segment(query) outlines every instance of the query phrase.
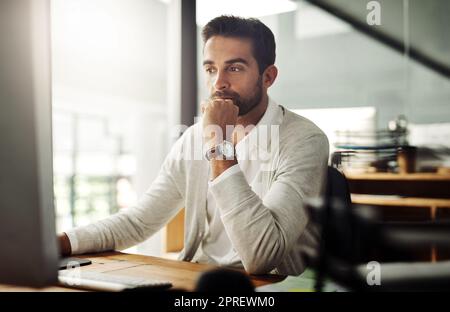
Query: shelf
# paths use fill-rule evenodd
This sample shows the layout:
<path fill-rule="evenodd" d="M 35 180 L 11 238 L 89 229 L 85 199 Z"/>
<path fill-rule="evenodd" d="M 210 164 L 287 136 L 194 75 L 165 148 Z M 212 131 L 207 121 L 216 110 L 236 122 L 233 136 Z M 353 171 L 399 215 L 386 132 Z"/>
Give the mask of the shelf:
<path fill-rule="evenodd" d="M 450 174 L 425 173 L 396 174 L 394 173 L 353 173 L 349 171 L 343 172 L 348 180 L 359 180 L 390 181 L 450 181 Z"/>
<path fill-rule="evenodd" d="M 385 206 L 413 207 L 421 207 L 428 208 L 432 207 L 441 208 L 450 208 L 450 199 L 430 198 L 407 197 L 393 196 L 377 195 L 355 194 L 351 194 L 352 203 L 357 204 Z"/>

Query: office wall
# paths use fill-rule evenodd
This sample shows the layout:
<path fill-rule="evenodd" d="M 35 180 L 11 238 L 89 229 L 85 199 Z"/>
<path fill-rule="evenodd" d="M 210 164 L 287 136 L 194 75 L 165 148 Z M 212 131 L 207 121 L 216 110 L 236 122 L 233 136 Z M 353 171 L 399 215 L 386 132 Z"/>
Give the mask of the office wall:
<path fill-rule="evenodd" d="M 271 95 L 282 104 L 290 108 L 312 108 L 335 107 L 374 106 L 378 111 L 378 127 L 386 127 L 386 123 L 398 114 L 403 113 L 414 123 L 434 123 L 450 121 L 450 80 L 449 80 L 413 61 L 406 64 L 401 54 L 353 29 L 347 32 L 303 39 L 295 39 L 295 12 L 292 12 L 264 19 L 276 26 L 277 54 L 277 65 L 280 70 L 277 82 L 270 90 Z"/>
<path fill-rule="evenodd" d="M 292 109 L 327 108 L 373 106 L 377 109 L 377 124 L 379 128 L 386 128 L 388 122 L 400 114 L 406 115 L 410 122 L 420 124 L 450 122 L 450 81 L 429 69 L 413 61 L 405 61 L 403 55 L 379 42 L 353 29 L 341 32 L 299 39 L 296 35 L 296 11 L 259 18 L 274 31 L 277 45 L 277 57 L 276 64 L 279 69 L 278 79 L 268 92 L 278 103 Z M 199 65 L 199 92 L 201 99 L 207 96 L 204 84 L 204 77 Z M 200 65 L 202 46 L 200 38 L 201 27 L 198 31 L 199 44 L 198 55 Z M 438 31 L 447 32 L 442 29 Z"/>

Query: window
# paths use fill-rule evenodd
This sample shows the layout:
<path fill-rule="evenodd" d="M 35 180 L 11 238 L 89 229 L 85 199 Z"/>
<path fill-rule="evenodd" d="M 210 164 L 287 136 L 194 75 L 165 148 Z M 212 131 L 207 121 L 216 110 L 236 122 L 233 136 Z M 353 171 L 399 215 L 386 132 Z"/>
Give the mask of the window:
<path fill-rule="evenodd" d="M 169 136 L 166 87 L 167 83 L 167 3 L 155 0 L 52 0 L 53 125 L 54 143 L 54 184 L 58 231 L 90 223 L 116 212 L 124 207 L 131 206 L 148 187 L 156 176 L 169 147 L 168 140 Z M 160 237 L 156 235 L 153 239 L 156 247 L 152 249 L 157 255 Z M 149 250 L 141 250 L 144 254 Z"/>

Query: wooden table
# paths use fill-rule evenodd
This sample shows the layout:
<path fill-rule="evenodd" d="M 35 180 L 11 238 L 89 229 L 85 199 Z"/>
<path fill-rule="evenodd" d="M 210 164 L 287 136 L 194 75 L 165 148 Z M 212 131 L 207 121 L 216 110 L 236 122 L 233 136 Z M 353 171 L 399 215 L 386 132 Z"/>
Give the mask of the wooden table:
<path fill-rule="evenodd" d="M 91 265 L 81 267 L 81 270 L 87 271 L 91 271 L 136 277 L 147 277 L 150 279 L 157 279 L 166 280 L 172 282 L 173 288 L 182 290 L 193 291 L 197 280 L 201 273 L 218 267 L 217 266 L 165 259 L 156 257 L 122 253 L 118 252 L 102 253 L 78 256 L 76 257 L 88 259 L 92 261 Z M 53 292 L 82 291 L 60 286 L 54 286 L 41 289 L 3 285 L 0 285 L 0 291 L 34 291 Z M 285 276 L 272 275 L 254 275 L 249 277 L 256 287 L 284 280 Z"/>

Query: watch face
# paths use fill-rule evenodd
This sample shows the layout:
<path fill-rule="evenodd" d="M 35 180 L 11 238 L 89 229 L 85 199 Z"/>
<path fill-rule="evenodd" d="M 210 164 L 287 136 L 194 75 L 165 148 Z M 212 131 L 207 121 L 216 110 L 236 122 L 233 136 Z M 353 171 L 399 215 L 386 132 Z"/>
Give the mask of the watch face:
<path fill-rule="evenodd" d="M 223 155 L 227 158 L 232 158 L 234 155 L 234 147 L 232 143 L 227 141 L 224 141 L 222 147 L 223 145 Z"/>

